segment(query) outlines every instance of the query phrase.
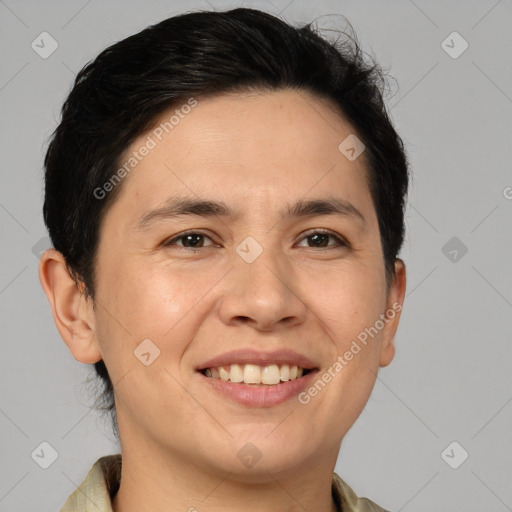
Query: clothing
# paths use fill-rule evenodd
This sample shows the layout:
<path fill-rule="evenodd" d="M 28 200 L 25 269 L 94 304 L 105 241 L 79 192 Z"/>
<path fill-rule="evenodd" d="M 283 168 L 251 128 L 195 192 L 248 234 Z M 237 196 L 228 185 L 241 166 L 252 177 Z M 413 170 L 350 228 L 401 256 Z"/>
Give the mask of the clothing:
<path fill-rule="evenodd" d="M 118 491 L 121 478 L 121 454 L 115 454 L 102 457 L 95 462 L 84 481 L 69 497 L 60 512 L 112 512 L 111 500 Z M 354 491 L 335 473 L 333 473 L 332 488 L 333 497 L 337 507 L 338 512 L 389 512 L 365 498 L 358 498 Z"/>

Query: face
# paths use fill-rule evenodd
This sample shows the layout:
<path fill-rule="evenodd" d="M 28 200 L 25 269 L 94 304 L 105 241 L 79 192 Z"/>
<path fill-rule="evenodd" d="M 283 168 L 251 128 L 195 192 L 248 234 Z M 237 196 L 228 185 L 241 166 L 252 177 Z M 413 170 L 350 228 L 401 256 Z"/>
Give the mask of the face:
<path fill-rule="evenodd" d="M 355 130 L 325 102 L 303 92 L 285 91 L 245 95 L 229 95 L 201 100 L 160 141 L 152 130 L 133 143 L 124 156 L 125 160 L 147 142 L 149 134 L 155 144 L 123 180 L 121 193 L 103 220 L 98 248 L 93 337 L 113 381 L 122 443 L 131 442 L 176 458 L 193 459 L 196 465 L 254 478 L 260 471 L 285 472 L 307 463 L 335 462 L 341 440 L 361 412 L 373 388 L 378 367 L 388 364 L 394 355 L 393 341 L 404 291 L 403 267 L 388 293 L 377 218 L 368 187 L 365 154 L 351 161 L 337 148 Z M 286 373 L 285 362 L 310 369 L 303 378 L 272 385 L 229 383 L 202 374 L 205 367 L 238 364 L 249 380 L 256 369 L 243 363 L 253 363 L 271 379 Z M 240 454 L 262 456 L 253 469 L 241 463 Z M 172 112 L 167 112 L 157 122 L 168 120 Z"/>

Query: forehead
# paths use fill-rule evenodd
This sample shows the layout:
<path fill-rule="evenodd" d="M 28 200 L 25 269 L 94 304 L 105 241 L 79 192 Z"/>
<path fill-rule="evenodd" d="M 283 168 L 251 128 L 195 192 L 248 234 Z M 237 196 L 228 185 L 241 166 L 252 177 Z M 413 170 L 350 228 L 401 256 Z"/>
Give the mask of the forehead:
<path fill-rule="evenodd" d="M 306 197 L 310 190 L 315 196 L 338 189 L 345 199 L 350 200 L 357 196 L 367 195 L 360 202 L 369 200 L 365 154 L 353 161 L 348 160 L 340 151 L 339 146 L 342 141 L 354 133 L 354 129 L 327 100 L 318 98 L 305 91 L 285 91 L 228 94 L 196 100 L 195 107 L 185 108 L 175 105 L 157 118 L 152 128 L 132 143 L 120 160 L 121 165 L 144 146 L 151 147 L 132 169 L 122 183 L 123 188 L 119 202 L 137 200 L 137 208 L 145 209 L 163 202 L 170 195 L 181 194 L 200 197 L 210 196 L 213 190 L 217 196 L 248 206 L 253 200 L 266 208 L 276 201 Z"/>

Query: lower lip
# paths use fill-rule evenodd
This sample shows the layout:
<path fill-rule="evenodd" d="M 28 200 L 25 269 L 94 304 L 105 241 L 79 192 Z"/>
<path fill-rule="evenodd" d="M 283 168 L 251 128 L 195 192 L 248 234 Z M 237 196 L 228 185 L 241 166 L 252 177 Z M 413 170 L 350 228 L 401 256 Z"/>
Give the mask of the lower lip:
<path fill-rule="evenodd" d="M 306 375 L 295 380 L 288 381 L 275 385 L 250 385 L 242 383 L 234 383 L 205 376 L 201 372 L 197 372 L 202 379 L 210 388 L 224 396 L 241 404 L 254 407 L 271 407 L 283 403 L 292 398 L 297 396 L 309 386 L 318 370 L 313 370 Z"/>

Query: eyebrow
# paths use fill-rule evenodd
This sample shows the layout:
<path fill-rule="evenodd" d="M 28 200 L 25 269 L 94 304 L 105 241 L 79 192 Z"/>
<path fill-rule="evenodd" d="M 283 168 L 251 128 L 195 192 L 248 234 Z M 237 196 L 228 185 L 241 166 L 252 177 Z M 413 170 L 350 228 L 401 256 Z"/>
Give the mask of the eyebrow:
<path fill-rule="evenodd" d="M 227 204 L 221 201 L 206 200 L 182 197 L 170 197 L 163 206 L 149 211 L 142 215 L 134 228 L 138 231 L 145 231 L 158 222 L 184 216 L 192 216 L 211 217 L 218 216 L 235 218 L 236 214 Z M 321 215 L 337 215 L 353 219 L 359 222 L 366 229 L 366 220 L 362 213 L 352 204 L 346 200 L 334 197 L 318 199 L 301 199 L 291 205 L 286 205 L 280 217 L 296 218 L 301 217 L 309 217 Z"/>

